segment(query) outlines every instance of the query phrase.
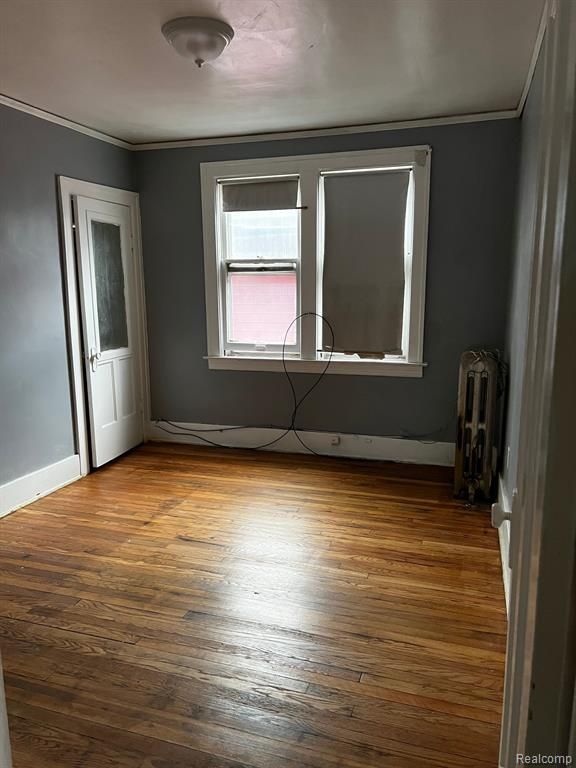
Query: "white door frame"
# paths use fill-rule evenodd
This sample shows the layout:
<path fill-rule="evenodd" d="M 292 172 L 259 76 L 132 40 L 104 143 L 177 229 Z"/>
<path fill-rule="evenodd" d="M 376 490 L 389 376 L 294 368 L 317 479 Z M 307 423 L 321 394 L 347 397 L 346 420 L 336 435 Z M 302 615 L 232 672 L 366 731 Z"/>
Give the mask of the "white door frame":
<path fill-rule="evenodd" d="M 568 205 L 573 205 L 576 193 L 574 100 L 576 63 L 576 7 L 568 0 L 551 1 L 543 51 L 545 72 L 541 136 L 541 157 L 531 285 L 518 469 L 518 491 L 514 498 L 511 519 L 511 552 L 512 578 L 506 678 L 500 761 L 502 768 L 517 766 L 517 754 L 566 754 L 574 686 L 570 671 L 576 661 L 576 649 L 572 648 L 570 624 L 574 619 L 574 597 L 570 592 L 576 565 L 574 546 L 574 483 L 573 452 L 568 449 L 576 429 L 576 407 L 574 400 L 576 322 L 573 312 L 566 308 L 573 306 L 575 248 L 574 221 Z"/>
<path fill-rule="evenodd" d="M 77 195 L 93 198 L 126 206 L 130 209 L 131 233 L 136 286 L 137 347 L 139 358 L 139 374 L 142 398 L 143 435 L 146 440 L 146 426 L 150 420 L 150 394 L 147 333 L 139 197 L 138 193 L 65 177 L 59 176 L 59 196 L 62 233 L 65 285 L 65 300 L 71 374 L 73 417 L 75 428 L 76 451 L 79 455 L 81 477 L 90 472 L 89 449 L 89 439 L 82 353 L 82 318 L 79 304 L 78 283 L 78 270 L 72 209 L 72 198 Z"/>

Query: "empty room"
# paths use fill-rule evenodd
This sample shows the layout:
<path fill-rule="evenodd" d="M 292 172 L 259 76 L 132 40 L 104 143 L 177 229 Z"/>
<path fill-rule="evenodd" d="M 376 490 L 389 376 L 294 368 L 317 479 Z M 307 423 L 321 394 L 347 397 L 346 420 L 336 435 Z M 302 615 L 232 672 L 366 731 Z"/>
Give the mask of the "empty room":
<path fill-rule="evenodd" d="M 574 468 L 576 337 L 576 2 L 572 0 L 0 0 L 0 768 L 508 768 L 531 764 L 572 765 L 576 749 L 576 475 Z"/>

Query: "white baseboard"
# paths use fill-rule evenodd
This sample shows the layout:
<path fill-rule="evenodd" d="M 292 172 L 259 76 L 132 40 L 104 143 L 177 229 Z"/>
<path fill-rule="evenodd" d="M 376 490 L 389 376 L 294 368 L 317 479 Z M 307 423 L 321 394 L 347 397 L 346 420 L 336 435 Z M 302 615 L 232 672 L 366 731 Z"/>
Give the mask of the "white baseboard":
<path fill-rule="evenodd" d="M 328 456 L 333 456 L 447 466 L 454 466 L 454 443 L 440 442 L 424 442 L 416 440 L 375 436 L 306 431 L 300 433 L 302 440 L 316 452 Z M 248 448 L 271 441 L 282 434 L 282 430 L 266 428 L 255 428 L 233 431 L 204 433 L 204 437 L 227 447 Z M 196 436 L 185 433 L 174 434 L 164 431 L 161 427 L 176 433 L 178 428 L 162 422 L 149 422 L 147 430 L 147 439 L 154 441 L 161 441 L 201 445 L 207 445 Z M 308 453 L 292 432 L 266 450 L 294 453 Z M 188 430 L 219 429 L 223 425 L 195 424 L 174 422 L 177 426 Z"/>
<path fill-rule="evenodd" d="M 0 518 L 15 510 L 32 502 L 80 478 L 80 463 L 78 454 L 65 459 L 21 477 L 0 486 Z"/>
<path fill-rule="evenodd" d="M 510 562 L 510 521 L 506 520 L 499 526 L 498 530 L 502 568 L 503 581 L 507 613 L 509 614 L 511 575 Z M 498 487 L 498 503 L 506 514 L 511 514 L 511 504 L 506 487 L 501 476 L 499 476 Z"/>

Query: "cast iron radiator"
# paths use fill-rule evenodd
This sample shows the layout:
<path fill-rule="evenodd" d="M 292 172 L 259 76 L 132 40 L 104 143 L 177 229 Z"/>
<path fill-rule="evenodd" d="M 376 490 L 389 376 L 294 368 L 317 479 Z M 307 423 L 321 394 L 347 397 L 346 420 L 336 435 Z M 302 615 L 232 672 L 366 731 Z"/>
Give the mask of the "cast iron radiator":
<path fill-rule="evenodd" d="M 458 425 L 456 447 L 454 496 L 465 497 L 473 503 L 477 498 L 488 501 L 493 498 L 496 483 L 498 451 L 497 446 L 498 400 L 503 390 L 503 367 L 500 361 L 500 355 L 498 351 L 470 350 L 461 355 L 459 382 L 458 405 Z"/>

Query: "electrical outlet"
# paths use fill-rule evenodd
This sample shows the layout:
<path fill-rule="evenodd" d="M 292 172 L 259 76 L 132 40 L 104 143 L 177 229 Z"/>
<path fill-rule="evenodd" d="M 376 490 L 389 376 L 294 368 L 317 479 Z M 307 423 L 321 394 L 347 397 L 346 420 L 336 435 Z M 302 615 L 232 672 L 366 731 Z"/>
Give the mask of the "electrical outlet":
<path fill-rule="evenodd" d="M 330 444 L 333 446 L 339 446 L 341 443 L 341 437 L 338 435 L 331 437 Z"/>

